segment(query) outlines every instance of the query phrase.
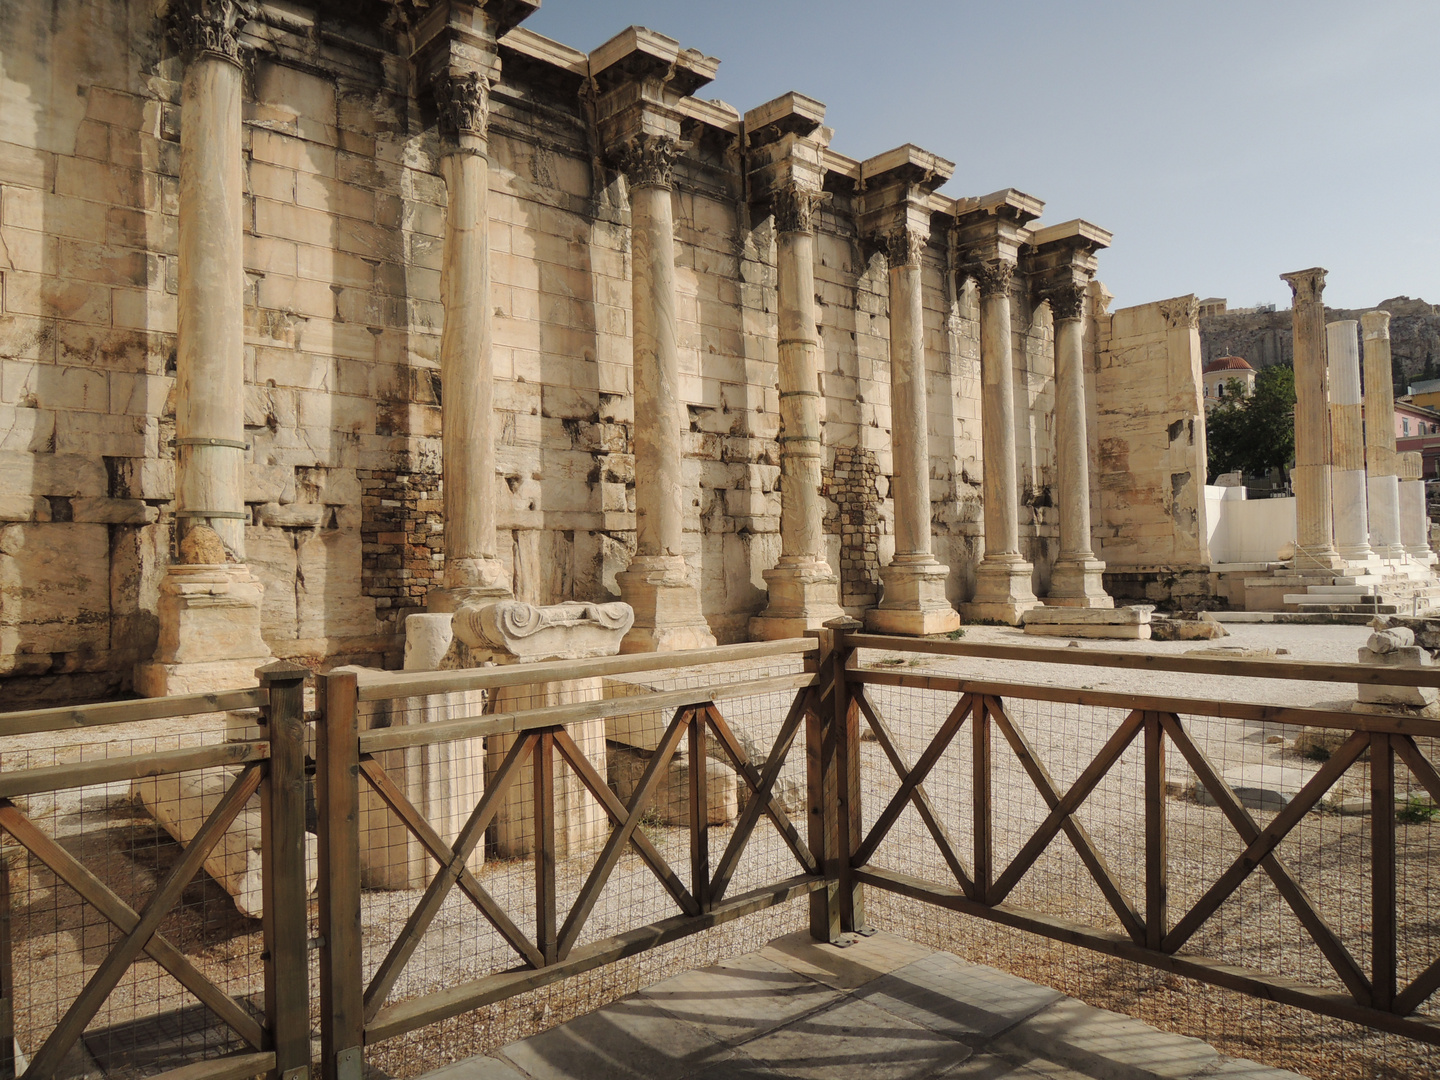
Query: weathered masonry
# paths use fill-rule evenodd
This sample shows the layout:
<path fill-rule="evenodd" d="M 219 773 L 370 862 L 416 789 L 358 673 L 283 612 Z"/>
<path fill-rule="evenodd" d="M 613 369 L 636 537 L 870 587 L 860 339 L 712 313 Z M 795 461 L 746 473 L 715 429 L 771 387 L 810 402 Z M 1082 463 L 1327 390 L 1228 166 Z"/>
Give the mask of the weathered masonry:
<path fill-rule="evenodd" d="M 524 29 L 528 0 L 273 4 L 218 1 L 19 0 L 0 7 L 0 668 L 14 701 L 231 686 L 268 655 L 316 665 L 400 666 L 406 615 L 504 594 L 535 604 L 623 599 L 637 612 L 627 650 L 792 635 L 845 611 L 892 633 L 942 632 L 967 615 L 1015 621 L 1037 602 L 1106 603 L 1089 528 L 1091 499 L 1082 381 L 1101 367 L 1095 256 L 1110 234 L 1083 221 L 1043 226 L 1041 201 L 1015 190 L 960 198 L 937 193 L 956 166 L 909 144 L 863 161 L 844 156 L 819 103 L 796 92 L 742 112 L 698 96 L 719 62 L 652 31 L 630 28 L 588 55 Z"/>

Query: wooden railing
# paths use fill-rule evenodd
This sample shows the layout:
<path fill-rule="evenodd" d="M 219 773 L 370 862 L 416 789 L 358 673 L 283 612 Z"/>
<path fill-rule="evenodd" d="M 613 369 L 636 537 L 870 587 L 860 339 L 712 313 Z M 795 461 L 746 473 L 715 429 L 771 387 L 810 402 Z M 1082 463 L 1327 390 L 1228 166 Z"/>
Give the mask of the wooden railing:
<path fill-rule="evenodd" d="M 1440 1045 L 1440 1020 L 1415 1012 L 1440 986 L 1440 956 L 1419 958 L 1426 965 L 1404 987 L 1397 984 L 1395 759 L 1407 766 L 1435 803 L 1440 803 L 1440 775 L 1414 740 L 1440 738 L 1440 721 L 1420 717 L 1079 690 L 853 667 L 854 652 L 860 648 L 955 657 L 1348 684 L 1440 686 L 1440 669 L 1406 669 L 1265 660 L 1238 660 L 1104 651 L 945 643 L 853 633 L 841 635 L 830 663 L 847 669 L 837 710 L 847 714 L 851 739 L 862 716 L 893 767 L 898 784 L 867 834 L 852 830 L 845 838 L 851 899 L 841 901 L 841 930 L 862 929 L 860 886 L 866 885 L 1184 976 Z M 1356 959 L 1276 850 L 1363 754 L 1369 761 L 1371 922 L 1368 963 Z M 1181 716 L 1203 716 L 1338 729 L 1348 736 L 1267 825 L 1259 824 L 1186 728 Z M 1182 950 L 1256 869 L 1262 869 L 1345 987 L 1344 994 L 1300 983 L 1282 971 L 1262 972 Z M 1165 757 L 1178 750 L 1243 845 L 1241 852 L 1187 912 L 1170 911 L 1168 877 L 1175 853 L 1168 842 Z M 1129 897 L 1075 813 L 1133 742 L 1144 746 L 1143 828 L 1144 896 Z M 1060 790 L 1008 705 L 1027 700 L 1121 709 L 1126 715 L 1069 787 Z M 1006 903 L 1015 886 L 1063 831 L 1124 930 L 1122 934 Z M 1015 756 L 1049 812 L 1007 866 L 995 864 L 992 831 L 997 809 L 990 790 L 996 731 Z M 915 763 L 906 761 L 872 696 L 874 687 L 909 687 L 953 695 L 954 704 Z M 932 806 L 924 780 L 967 722 L 971 729 L 972 833 L 966 854 Z M 871 865 L 873 855 L 907 804 L 914 805 L 953 878 L 938 882 Z"/>
<path fill-rule="evenodd" d="M 232 709 L 259 709 L 263 738 L 0 773 L 0 829 L 118 930 L 121 937 L 92 972 L 76 998 L 28 1061 L 24 1076 L 48 1080 L 139 956 L 146 954 L 232 1030 L 249 1050 L 186 1067 L 185 1076 L 197 1080 L 226 1080 L 269 1072 L 282 1077 L 309 1068 L 307 968 L 303 687 L 309 669 L 276 663 L 262 672 L 262 686 L 249 690 L 6 714 L 0 717 L 0 736 L 106 728 L 148 720 L 192 716 Z M 241 766 L 238 774 L 138 912 L 54 837 L 35 824 L 13 800 L 30 795 L 218 767 Z M 261 1019 L 204 975 L 190 957 L 159 932 L 160 925 L 243 807 L 257 792 L 262 799 L 264 908 L 264 1014 Z M 0 1000 L 0 1074 L 15 1076 L 13 996 L 14 973 L 12 965 L 9 859 L 0 859 L 0 966 L 4 995 Z"/>
<path fill-rule="evenodd" d="M 261 739 L 0 772 L 0 828 L 119 929 L 121 937 L 32 1058 L 26 1076 L 48 1078 L 133 960 L 146 953 L 237 1032 L 248 1051 L 185 1068 L 187 1079 L 271 1075 L 297 1080 L 310 1068 L 308 950 L 319 951 L 320 1068 L 327 1079 L 360 1080 L 367 1047 L 806 895 L 812 936 L 834 942 L 867 930 L 867 887 L 1430 1043 L 1440 1043 L 1440 1022 L 1416 1012 L 1440 985 L 1440 959 L 1430 958 L 1404 986 L 1397 977 L 1396 822 L 1390 811 L 1370 814 L 1370 894 L 1375 917 L 1368 955 L 1357 958 L 1281 855 L 1282 842 L 1350 767 L 1368 752 L 1371 806 L 1394 807 L 1396 758 L 1440 804 L 1440 776 L 1415 739 L 1440 738 L 1440 722 L 1424 718 L 1020 684 L 944 673 L 859 666 L 857 650 L 1318 682 L 1440 686 L 1437 671 L 937 642 L 826 630 L 806 639 L 565 663 L 421 673 L 336 672 L 318 677 L 313 766 L 307 767 L 303 669 L 274 666 L 253 691 L 0 715 L 0 736 L 55 732 L 240 708 L 262 709 Z M 137 911 L 16 807 L 23 795 L 216 766 L 240 769 L 231 789 Z M 238 810 L 254 794 L 264 805 L 264 1019 L 211 983 L 156 929 Z M 1245 807 L 1186 726 L 1196 716 L 1331 728 L 1350 733 L 1285 808 L 1263 823 Z M 1346 988 L 1344 994 L 1184 950 L 1255 870 L 1263 870 Z M 697 686 L 602 700 L 362 730 L 363 704 L 621 674 L 664 673 L 698 666 L 707 672 Z M 361 798 L 381 800 L 433 863 L 433 872 L 392 941 L 367 957 L 362 924 Z M 1171 845 L 1165 761 L 1181 754 L 1239 840 L 1242 852 L 1186 911 L 1170 910 Z M 462 828 L 449 837 L 419 809 L 384 754 L 492 736 L 514 738 Z M 683 744 L 691 762 L 706 762 L 713 739 L 750 794 L 722 850 L 711 851 L 705 768 L 689 769 L 688 866 L 666 861 L 647 824 L 660 778 Z M 410 996 L 395 994 L 447 898 L 459 895 L 478 912 L 510 950 L 509 962 Z M 1131 896 L 1077 813 L 1132 744 L 1143 753 L 1143 893 Z M 533 934 L 470 866 L 506 793 L 526 776 L 534 789 Z M 1122 718 L 1072 783 L 1058 784 L 1016 712 L 1021 701 L 1122 710 Z M 670 718 L 630 800 L 623 803 L 565 728 L 570 724 L 660 709 Z M 1120 932 L 1017 905 L 1014 890 L 1062 833 L 1122 927 Z M 600 806 L 610 823 L 573 900 L 562 904 L 557 888 L 553 778 L 562 762 Z M 597 900 L 626 852 L 637 857 L 674 912 L 585 941 Z M 991 764 L 1008 746 L 1046 809 L 1042 821 L 1008 863 L 997 862 Z M 937 881 L 876 861 L 876 851 L 912 806 L 949 876 Z M 788 703 L 763 763 L 751 761 L 727 714 L 733 702 L 776 694 Z M 937 765 L 968 727 L 971 770 L 965 784 L 970 836 L 957 835 L 959 819 L 926 789 Z M 732 893 L 735 872 L 762 819 L 768 820 L 794 869 Z M 319 826 L 318 936 L 310 939 L 305 881 L 306 788 L 312 769 Z M 895 729 L 881 695 L 908 687 L 946 700 L 929 727 Z M 0 861 L 0 1041 L 9 1049 L 10 965 L 7 882 Z M 775 791 L 798 741 L 804 760 L 805 824 L 792 819 Z M 804 672 L 746 678 L 742 662 L 804 657 Z M 893 774 L 862 769 L 861 730 L 868 727 Z M 874 805 L 862 804 L 879 776 L 890 787 Z"/>

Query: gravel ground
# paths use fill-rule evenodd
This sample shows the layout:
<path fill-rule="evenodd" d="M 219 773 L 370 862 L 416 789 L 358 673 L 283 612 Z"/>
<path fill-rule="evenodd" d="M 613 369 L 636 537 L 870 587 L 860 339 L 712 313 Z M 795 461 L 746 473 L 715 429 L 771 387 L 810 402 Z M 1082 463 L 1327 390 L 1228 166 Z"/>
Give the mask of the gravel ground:
<path fill-rule="evenodd" d="M 1099 1006 L 1125 1011 L 1170 1030 L 1206 1038 L 1222 1050 L 1319 1077 L 1433 1076 L 1440 1064 L 1432 1049 L 1296 1010 L 1210 988 L 869 890 L 869 917 L 881 927 L 1051 985 Z M 544 1029 L 675 972 L 741 953 L 806 924 L 803 900 L 380 1045 L 367 1053 L 370 1065 L 383 1074 L 405 1077 Z M 18 865 L 14 874 L 18 1029 L 29 1048 L 50 1027 L 116 935 L 44 871 Z M 866 654 L 863 662 L 1001 681 L 1295 705 L 1347 707 L 1353 698 L 1344 684 L 1282 682 L 959 658 Z M 179 848 L 126 803 L 124 791 L 89 790 L 60 800 L 32 800 L 31 813 L 136 906 Z M 1369 818 L 1312 812 L 1281 846 L 1280 854 L 1363 968 L 1369 957 Z M 1238 890 L 1186 949 L 1340 990 L 1338 979 L 1268 881 L 1258 874 Z M 164 929 L 212 978 L 237 994 L 258 992 L 259 932 L 203 874 Z M 450 897 L 390 996 L 397 1001 L 515 965 L 513 954 L 459 893 Z M 1077 814 L 1129 896 L 1143 899 L 1143 786 L 1138 743 L 1126 753 Z M 1179 797 L 1170 800 L 1170 920 L 1178 919 L 1240 851 L 1241 843 L 1217 809 Z M 1440 952 L 1440 883 L 1432 824 L 1399 825 L 1403 981 Z M 1121 711 L 1015 700 L 1010 711 L 1063 791 L 1123 718 Z M 1215 645 L 1286 651 L 1295 659 L 1353 662 L 1366 628 L 1240 625 L 1217 642 L 1081 642 L 1079 647 L 1178 654 Z M 1062 834 L 1016 887 L 1010 901 L 1114 930 L 1120 925 Z M 1318 766 L 1275 739 L 1294 734 L 1267 726 L 1186 718 L 1191 734 L 1220 769 L 1268 763 L 1298 784 Z M 637 857 L 622 856 L 580 940 L 589 941 L 675 913 L 669 896 Z M 1001 739 L 995 739 L 993 779 L 996 864 L 1003 869 L 1044 815 L 1044 803 Z M 954 702 L 943 693 L 876 687 L 872 697 L 912 763 Z M 970 740 L 964 727 L 925 785 L 962 854 L 970 847 Z M 175 731 L 128 725 L 123 749 L 50 736 L 1 747 L 4 768 L 45 763 L 46 746 L 69 743 L 58 759 L 174 746 Z M 137 964 L 96 1025 L 176 1009 L 187 997 L 144 959 Z M 873 862 L 942 882 L 949 876 L 914 809 L 906 807 Z M 367 976 L 379 963 L 421 893 L 368 891 L 363 898 Z M 477 874 L 484 885 L 528 933 L 535 924 L 533 868 L 528 860 L 490 860 Z M 743 859 L 731 893 L 795 872 L 793 857 L 764 822 Z M 732 702 L 723 709 L 733 725 L 768 744 L 789 702 L 773 697 Z M 876 743 L 861 746 L 867 828 L 896 787 L 895 774 Z M 683 829 L 651 826 L 648 831 L 672 867 L 688 880 L 689 838 Z M 561 922 L 591 866 L 587 859 L 565 862 L 557 871 Z M 965 640 L 1068 647 L 1066 640 L 1036 640 L 1005 628 L 972 627 Z M 1178 792 L 1191 780 L 1178 754 L 1171 752 L 1166 772 Z M 711 859 L 719 859 L 731 829 L 711 829 Z M 219 738 L 219 726 L 191 725 L 185 740 Z M 792 751 L 784 779 L 803 780 L 803 754 Z M 1345 782 L 1363 792 L 1367 765 L 1360 762 Z"/>

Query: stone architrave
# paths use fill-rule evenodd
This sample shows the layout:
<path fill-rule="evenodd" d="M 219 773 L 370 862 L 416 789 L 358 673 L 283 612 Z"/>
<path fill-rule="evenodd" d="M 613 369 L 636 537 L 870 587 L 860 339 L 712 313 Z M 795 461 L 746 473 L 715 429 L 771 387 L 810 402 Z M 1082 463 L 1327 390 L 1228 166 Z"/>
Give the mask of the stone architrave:
<path fill-rule="evenodd" d="M 1327 271 L 1318 267 L 1281 275 L 1292 289 L 1294 367 L 1296 395 L 1296 465 L 1293 473 L 1297 520 L 1297 545 L 1293 563 L 1294 569 L 1343 569 L 1344 561 L 1334 547 L 1331 472 L 1331 421 L 1329 409 L 1329 381 L 1326 360 L 1323 290 Z"/>
<path fill-rule="evenodd" d="M 1407 554 L 1420 563 L 1427 564 L 1435 559 L 1429 544 L 1429 521 L 1426 504 L 1425 483 L 1423 479 L 1423 456 L 1418 450 L 1396 454 L 1401 528 L 1401 537 Z"/>
<path fill-rule="evenodd" d="M 244 529 L 249 517 L 244 504 L 244 320 L 242 104 L 244 74 L 240 33 L 253 7 L 233 0 L 182 0 L 170 8 L 171 30 L 187 60 L 181 88 L 182 122 L 178 213 L 176 399 L 176 536 L 182 558 L 168 569 L 160 588 L 158 649 L 152 661 L 136 666 L 135 688 L 143 696 L 160 696 L 254 685 L 254 670 L 272 657 L 260 634 L 262 586 L 245 564 Z"/>
<path fill-rule="evenodd" d="M 1405 548 L 1401 538 L 1398 480 L 1396 476 L 1396 441 L 1392 417 L 1394 412 L 1392 360 L 1389 330 L 1390 314 L 1384 310 L 1363 313 L 1360 321 L 1364 346 L 1364 395 L 1366 480 L 1371 547 L 1383 559 L 1393 561 L 1405 558 Z"/>
<path fill-rule="evenodd" d="M 634 614 L 626 603 L 571 603 L 540 607 L 513 600 L 484 605 L 466 605 L 454 614 L 455 637 L 466 645 L 475 657 L 486 657 L 504 665 L 615 655 L 633 624 Z M 557 753 L 553 776 L 556 857 L 564 858 L 599 844 L 608 833 L 609 815 Z M 497 856 L 517 857 L 534 851 L 534 771 L 527 762 L 501 802 L 494 823 Z M 495 689 L 488 711 L 500 714 L 603 699 L 603 680 L 597 677 L 534 683 Z M 564 725 L 567 732 L 602 777 L 607 773 L 606 720 L 600 718 Z M 493 775 L 515 743 L 516 735 L 491 735 L 487 740 L 487 775 Z"/>
<path fill-rule="evenodd" d="M 889 295 L 891 430 L 894 471 L 891 487 L 895 510 L 895 551 L 890 563 L 879 570 L 884 589 L 880 604 L 865 613 L 866 626 L 873 632 L 912 635 L 947 633 L 960 627 L 960 618 L 947 597 L 949 569 L 934 557 L 931 524 L 929 429 L 924 341 L 921 261 L 929 239 L 930 193 L 953 173 L 953 164 L 909 144 L 861 163 L 860 171 L 864 190 L 856 219 L 862 234 L 872 237 L 885 251 L 889 266 Z"/>
<path fill-rule="evenodd" d="M 1019 551 L 1019 495 L 1016 450 L 1012 324 L 1010 296 L 1019 248 L 1031 238 L 1026 223 L 1038 216 L 1044 204 L 1022 193 L 1008 189 L 979 201 L 977 206 L 956 205 L 956 252 L 963 265 L 961 271 L 976 281 L 980 297 L 984 543 L 984 556 L 976 571 L 976 589 L 971 601 L 961 607 L 967 620 L 1018 625 L 1025 611 L 1040 606 L 1032 587 L 1033 566 Z"/>
<path fill-rule="evenodd" d="M 680 396 L 672 171 L 681 150 L 679 100 L 711 80 L 719 63 L 643 27 L 632 27 L 592 52 L 590 62 L 602 139 L 612 164 L 627 177 L 631 213 L 636 553 L 625 570 L 615 575 L 622 597 L 635 611 L 635 625 L 621 647 L 624 652 L 664 651 L 703 648 L 715 645 L 684 552 L 684 517 L 689 494 L 683 478 L 683 403 Z"/>
<path fill-rule="evenodd" d="M 1332 507 L 1336 549 L 1347 562 L 1366 562 L 1374 556 L 1369 542 L 1364 443 L 1362 419 L 1360 364 L 1356 321 L 1347 320 L 1330 323 L 1326 326 L 1327 349 L 1330 383 L 1331 471 Z"/>
<path fill-rule="evenodd" d="M 427 608 L 436 613 L 453 612 L 463 603 L 510 596 L 509 576 L 496 551 L 497 481 L 490 294 L 488 129 L 489 93 L 502 73 L 497 39 L 539 6 L 530 0 L 497 3 L 438 0 L 416 24 L 413 56 L 418 86 L 429 88 L 435 102 L 440 138 L 440 169 L 447 197 L 442 248 L 440 290 L 444 318 L 440 345 L 442 474 L 444 571 L 440 587 L 427 596 Z"/>
<path fill-rule="evenodd" d="M 1048 300 L 1054 324 L 1056 481 L 1060 518 L 1060 552 L 1052 573 L 1046 606 L 1077 608 L 1113 608 L 1114 602 L 1103 586 L 1104 562 L 1095 557 L 1091 527 L 1090 455 L 1085 378 L 1086 334 L 1085 309 L 1096 264 L 1095 251 L 1109 245 L 1111 234 L 1087 222 L 1076 220 L 1036 231 L 1025 259 L 1025 268 L 1034 289 Z"/>
<path fill-rule="evenodd" d="M 822 128 L 824 105 L 792 92 L 749 112 L 745 121 L 752 152 L 751 197 L 771 199 L 776 235 L 777 267 L 778 385 L 780 416 L 781 555 L 777 566 L 763 572 L 769 591 L 765 610 L 750 621 L 750 636 L 763 640 L 799 636 L 845 614 L 839 603 L 839 578 L 827 562 L 820 489 L 824 450 L 820 421 L 819 348 L 816 331 L 814 264 L 814 219 L 825 196 L 821 192 L 826 129 Z"/>

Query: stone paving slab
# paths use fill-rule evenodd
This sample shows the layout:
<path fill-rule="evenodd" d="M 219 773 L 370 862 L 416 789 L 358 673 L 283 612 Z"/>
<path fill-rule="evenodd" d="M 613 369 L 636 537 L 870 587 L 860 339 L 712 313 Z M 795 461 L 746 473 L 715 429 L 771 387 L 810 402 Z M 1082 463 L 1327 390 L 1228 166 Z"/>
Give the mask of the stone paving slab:
<path fill-rule="evenodd" d="M 856 938 L 845 948 L 815 943 L 803 932 L 773 941 L 764 950 L 708 968 L 688 971 L 556 1028 L 506 1046 L 495 1058 L 472 1058 L 426 1075 L 423 1080 L 960 1080 L 1295 1080 L 1298 1075 L 1223 1056 L 1202 1041 L 1164 1033 L 1130 1017 L 1094 1008 L 1043 986 L 884 934 Z"/>

